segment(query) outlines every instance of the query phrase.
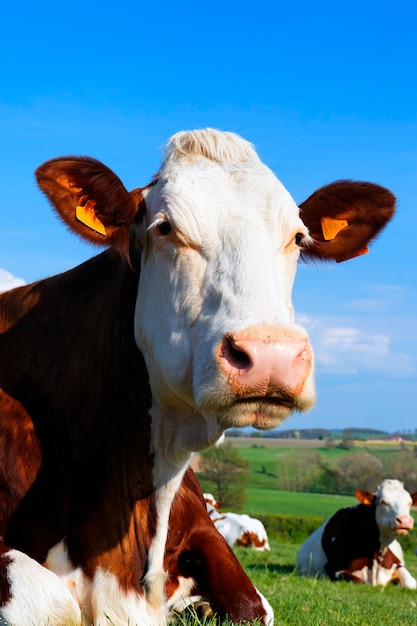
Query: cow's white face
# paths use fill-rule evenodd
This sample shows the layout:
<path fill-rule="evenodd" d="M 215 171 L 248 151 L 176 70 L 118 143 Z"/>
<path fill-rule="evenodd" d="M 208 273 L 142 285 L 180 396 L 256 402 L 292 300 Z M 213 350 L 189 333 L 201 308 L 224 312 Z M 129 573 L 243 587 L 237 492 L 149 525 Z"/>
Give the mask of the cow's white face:
<path fill-rule="evenodd" d="M 410 514 L 410 509 L 413 504 L 413 499 L 409 492 L 404 489 L 403 485 L 400 481 L 393 479 L 387 479 L 382 482 L 375 495 L 376 512 L 375 515 L 377 524 L 380 530 L 381 535 L 390 537 L 394 534 L 407 534 L 413 527 L 414 521 Z"/>
<path fill-rule="evenodd" d="M 308 233 L 299 216 L 298 207 L 283 186 L 243 140 L 239 139 L 246 156 L 242 161 L 222 159 L 220 163 L 202 156 L 181 158 L 174 153 L 166 161 L 155 183 L 146 194 L 146 223 L 139 237 L 144 251 L 135 320 L 136 340 L 146 359 L 155 402 L 164 409 L 188 406 L 208 419 L 214 416 L 221 427 L 252 425 L 259 428 L 270 428 L 280 423 L 293 410 L 307 410 L 314 402 L 312 353 L 305 331 L 294 324 L 291 294 L 302 239 L 308 240 Z"/>

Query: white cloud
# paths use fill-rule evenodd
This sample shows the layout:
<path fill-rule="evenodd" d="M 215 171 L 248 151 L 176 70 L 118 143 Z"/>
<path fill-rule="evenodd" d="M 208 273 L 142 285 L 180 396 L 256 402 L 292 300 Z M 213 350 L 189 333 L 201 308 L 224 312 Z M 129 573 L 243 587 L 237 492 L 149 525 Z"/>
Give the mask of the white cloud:
<path fill-rule="evenodd" d="M 379 376 L 383 378 L 391 378 L 408 377 L 415 374 L 417 366 L 415 362 L 415 346 L 403 342 L 402 330 L 395 318 L 362 318 L 330 316 L 312 317 L 301 315 L 297 319 L 308 331 L 315 355 L 316 368 L 318 373 L 343 376 Z"/>
<path fill-rule="evenodd" d="M 6 291 L 15 287 L 21 286 L 25 284 L 25 282 L 23 279 L 15 277 L 10 273 L 4 269 L 0 269 L 0 292 Z"/>

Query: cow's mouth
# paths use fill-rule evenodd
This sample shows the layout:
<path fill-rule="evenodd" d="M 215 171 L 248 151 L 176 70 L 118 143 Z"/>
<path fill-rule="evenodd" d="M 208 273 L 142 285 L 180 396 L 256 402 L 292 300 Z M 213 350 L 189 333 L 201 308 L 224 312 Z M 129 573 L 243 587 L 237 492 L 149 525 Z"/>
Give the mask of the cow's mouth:
<path fill-rule="evenodd" d="M 215 398 L 220 403 L 212 402 L 214 397 L 210 396 L 210 401 L 201 412 L 215 416 L 217 424 L 223 429 L 234 427 L 238 428 L 250 426 L 262 430 L 269 430 L 277 427 L 294 412 L 305 412 L 313 406 L 315 398 L 314 386 L 310 385 L 300 394 L 293 393 L 284 389 L 271 389 L 265 394 L 263 389 L 249 391 L 240 393 L 220 395 Z"/>
<path fill-rule="evenodd" d="M 267 430 L 274 428 L 279 425 L 290 415 L 292 411 L 298 409 L 296 401 L 292 398 L 286 397 L 272 397 L 262 396 L 258 397 L 236 398 L 234 402 L 217 413 L 220 422 L 224 428 L 251 426 L 258 429 Z"/>
<path fill-rule="evenodd" d="M 280 407 L 284 407 L 292 410 L 297 407 L 294 398 L 290 397 L 291 396 L 286 397 L 282 396 L 278 397 L 265 396 L 255 397 L 240 398 L 236 400 L 236 404 L 252 404 L 273 406 Z"/>
<path fill-rule="evenodd" d="M 410 529 L 409 528 L 401 527 L 400 527 L 395 529 L 395 534 L 400 535 L 407 535 Z"/>

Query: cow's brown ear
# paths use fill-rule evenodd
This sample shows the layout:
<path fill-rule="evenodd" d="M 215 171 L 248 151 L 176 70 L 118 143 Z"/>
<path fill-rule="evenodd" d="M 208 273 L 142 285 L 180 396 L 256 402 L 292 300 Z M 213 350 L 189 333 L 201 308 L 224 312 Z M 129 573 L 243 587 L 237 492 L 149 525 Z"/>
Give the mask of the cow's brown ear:
<path fill-rule="evenodd" d="M 413 507 L 417 506 L 417 492 L 415 492 L 411 494 L 412 501 L 412 505 Z"/>
<path fill-rule="evenodd" d="M 359 501 L 360 502 L 365 505 L 372 505 L 375 501 L 376 496 L 372 493 L 366 490 L 357 490 L 354 495 Z"/>
<path fill-rule="evenodd" d="M 36 170 L 36 175 L 39 186 L 46 195 L 61 218 L 71 230 L 83 238 L 97 245 L 104 246 L 112 245 L 119 249 L 122 254 L 126 254 L 129 244 L 129 227 L 133 222 L 142 198 L 140 190 L 128 192 L 118 177 L 107 167 L 98 160 L 88 157 L 75 157 L 71 156 L 49 160 Z"/>
<path fill-rule="evenodd" d="M 306 260 L 310 259 L 344 261 L 368 252 L 368 245 L 378 234 L 393 216 L 395 209 L 395 196 L 388 190 L 372 183 L 343 180 L 330 184 L 319 189 L 300 205 L 300 215 L 303 221 L 309 229 L 313 242 L 302 251 L 302 257 Z"/>

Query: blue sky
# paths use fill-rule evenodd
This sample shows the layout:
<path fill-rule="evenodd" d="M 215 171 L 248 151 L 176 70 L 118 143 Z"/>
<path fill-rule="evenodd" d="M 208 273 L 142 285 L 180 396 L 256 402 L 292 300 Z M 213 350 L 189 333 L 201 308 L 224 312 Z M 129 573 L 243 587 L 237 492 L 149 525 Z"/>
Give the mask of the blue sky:
<path fill-rule="evenodd" d="M 2 23 L 0 85 L 0 287 L 29 282 L 70 268 L 96 253 L 94 249 L 77 240 L 59 223 L 34 183 L 33 172 L 46 159 L 67 154 L 87 154 L 100 159 L 118 174 L 129 189 L 146 184 L 159 165 L 161 148 L 170 135 L 181 129 L 211 126 L 239 133 L 254 143 L 262 159 L 270 166 L 299 203 L 321 185 L 340 178 L 367 180 L 389 187 L 398 198 L 398 215 L 366 256 L 338 265 L 300 266 L 293 294 L 299 321 L 308 328 L 316 355 L 318 404 L 310 413 L 289 419 L 282 428 L 367 426 L 392 431 L 417 429 L 417 247 L 414 240 L 417 226 L 417 10 L 414 2 L 312 2 L 232 1 L 157 3 L 120 0 L 117 4 L 74 1 L 70 4 L 20 2 L 3 10 Z"/>

